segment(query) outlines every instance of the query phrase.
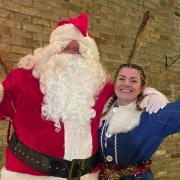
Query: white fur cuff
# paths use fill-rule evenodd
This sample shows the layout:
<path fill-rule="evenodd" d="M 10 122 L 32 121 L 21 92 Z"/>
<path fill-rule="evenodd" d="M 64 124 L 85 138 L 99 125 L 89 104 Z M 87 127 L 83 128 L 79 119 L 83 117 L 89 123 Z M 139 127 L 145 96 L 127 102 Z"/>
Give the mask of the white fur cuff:
<path fill-rule="evenodd" d="M 67 179 L 50 176 L 37 176 L 23 173 L 19 173 L 7 170 L 4 166 L 1 170 L 1 173 L 0 180 L 65 180 Z"/>
<path fill-rule="evenodd" d="M 2 83 L 0 81 L 0 102 L 2 102 L 4 95 L 4 89 Z"/>
<path fill-rule="evenodd" d="M 9 171 L 4 167 L 3 167 L 0 172 L 0 180 L 68 180 L 63 178 L 58 177 L 48 176 L 37 176 L 28 174 L 13 172 L 14 171 Z M 87 174 L 81 177 L 81 180 L 98 180 L 98 172 L 95 172 L 97 173 Z"/>

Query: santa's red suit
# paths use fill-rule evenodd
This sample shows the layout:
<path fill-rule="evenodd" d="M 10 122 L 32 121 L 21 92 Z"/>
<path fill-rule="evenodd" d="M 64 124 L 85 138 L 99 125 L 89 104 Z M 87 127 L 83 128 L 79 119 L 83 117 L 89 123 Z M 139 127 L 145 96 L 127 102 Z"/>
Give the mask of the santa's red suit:
<path fill-rule="evenodd" d="M 72 144 L 75 139 L 71 139 L 70 141 L 66 142 L 65 134 L 66 132 L 66 128 L 64 128 L 64 124 L 62 122 L 60 132 L 55 132 L 54 127 L 54 123 L 51 121 L 44 120 L 41 115 L 41 108 L 43 97 L 39 87 L 39 81 L 32 76 L 32 70 L 16 69 L 11 72 L 3 83 L 4 91 L 4 97 L 0 105 L 0 118 L 4 120 L 7 116 L 11 118 L 13 127 L 18 137 L 23 143 L 27 145 L 33 149 L 45 154 L 55 157 L 59 158 L 63 158 L 67 142 Z M 112 84 L 108 82 L 102 90 L 99 96 L 96 101 L 94 108 L 96 110 L 96 114 L 95 118 L 91 122 L 90 132 L 91 139 L 87 139 L 87 143 L 92 140 L 92 154 L 96 153 L 98 148 L 98 140 L 97 135 L 99 124 L 99 120 L 102 110 L 103 106 L 106 101 L 112 94 Z M 44 175 L 44 174 L 36 170 L 29 167 L 24 163 L 19 160 L 11 151 L 7 146 L 6 153 L 6 162 L 5 166 L 6 170 L 33 175 Z M 85 149 L 82 147 L 87 145 L 86 144 L 75 145 L 74 148 Z M 85 158 L 83 155 L 82 153 L 82 157 Z M 17 179 L 19 177 L 17 174 Z M 73 149 L 70 150 L 73 151 Z"/>
<path fill-rule="evenodd" d="M 31 149 L 48 156 L 59 159 L 65 159 L 70 161 L 74 159 L 86 159 L 97 153 L 98 147 L 98 134 L 99 122 L 103 107 L 108 98 L 113 94 L 112 82 L 105 82 L 104 74 L 102 69 L 102 78 L 100 73 L 95 74 L 94 65 L 96 69 L 101 69 L 100 65 L 95 65 L 99 55 L 96 46 L 90 37 L 86 38 L 87 32 L 87 14 L 83 14 L 78 17 L 58 23 L 58 27 L 53 32 L 50 38 L 50 45 L 42 49 L 36 51 L 34 56 L 30 57 L 28 63 L 22 61 L 18 64 L 24 68 L 18 68 L 11 71 L 2 83 L 0 87 L 0 119 L 3 120 L 8 118 L 12 121 L 12 125 L 18 139 L 20 141 Z M 89 107 L 89 111 L 91 109 L 90 104 L 93 104 L 93 108 L 95 111 L 95 116 L 89 115 L 87 113 L 87 117 L 94 117 L 86 121 L 81 127 L 75 126 L 71 122 L 63 121 L 63 116 L 58 125 L 57 121 L 53 121 L 42 113 L 42 104 L 46 103 L 44 92 L 49 91 L 45 89 L 44 80 L 40 81 L 39 77 L 43 70 L 42 66 L 48 62 L 53 53 L 55 56 L 55 60 L 58 53 L 68 45 L 73 40 L 75 40 L 81 44 L 80 51 L 83 57 L 87 57 L 84 61 L 89 60 L 82 65 L 82 72 L 84 77 L 77 76 L 78 70 L 78 65 L 72 65 L 74 61 L 70 62 L 67 69 L 73 69 L 72 76 L 69 77 L 71 86 L 76 87 L 76 84 L 81 83 L 78 86 L 83 88 L 86 80 L 90 82 L 91 89 L 98 89 L 91 91 L 95 93 L 89 93 L 90 86 L 85 93 L 90 95 L 84 98 L 90 99 Z M 5 166 L 1 171 L 1 176 L 2 180 L 19 180 L 23 179 L 30 180 L 38 180 L 45 179 L 49 180 L 53 179 L 68 179 L 47 174 L 38 170 L 34 167 L 31 167 L 16 156 L 14 152 L 7 145 L 6 154 L 6 161 Z M 93 180 L 98 178 L 98 173 L 91 171 L 82 176 L 81 179 Z M 93 68 L 89 71 L 90 77 L 86 77 L 87 75 L 83 68 L 89 65 Z M 72 101 L 76 101 L 77 97 L 74 97 L 78 92 L 74 93 L 72 89 L 74 100 L 67 101 L 70 105 Z M 65 65 L 61 66 L 60 71 L 64 72 Z M 81 79 L 75 79 L 75 83 L 73 86 L 73 76 Z M 63 64 L 67 61 L 56 60 Z M 42 61 L 40 66 L 38 66 L 38 61 Z M 82 117 L 86 118 L 86 114 L 82 114 Z M 79 121 L 75 119 L 77 126 Z M 77 64 L 82 62 L 77 60 Z M 99 76 L 100 84 L 97 80 Z M 93 84 L 89 81 L 97 82 Z M 82 101 L 86 106 L 86 101 Z M 63 72 L 62 75 L 59 79 L 63 78 Z M 78 80 L 83 79 L 82 83 Z M 82 105 L 81 110 L 85 109 Z M 68 70 L 66 75 L 69 76 Z M 66 91 L 61 92 L 66 94 Z M 93 101 L 91 100 L 91 94 L 92 96 Z M 72 118 L 67 116 L 67 119 Z M 80 105 L 77 104 L 78 109 Z M 29 158 L 28 156 L 24 158 Z M 37 163 L 42 163 L 38 161 Z"/>

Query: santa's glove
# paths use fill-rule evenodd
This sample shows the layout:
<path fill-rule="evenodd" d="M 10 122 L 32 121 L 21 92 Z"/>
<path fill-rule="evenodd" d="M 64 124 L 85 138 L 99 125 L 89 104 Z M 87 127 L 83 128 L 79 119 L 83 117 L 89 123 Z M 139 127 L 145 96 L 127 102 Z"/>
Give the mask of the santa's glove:
<path fill-rule="evenodd" d="M 33 56 L 32 54 L 29 54 L 21 58 L 20 59 L 19 63 L 16 65 L 20 68 L 23 68 L 27 70 L 29 70 L 33 68 L 34 67 L 34 63 Z"/>
<path fill-rule="evenodd" d="M 147 87 L 149 88 L 145 88 L 143 94 L 143 98 L 139 105 L 140 107 L 141 108 L 147 110 L 145 111 L 149 113 L 149 114 L 156 113 L 161 109 L 163 109 L 169 102 L 165 95 L 153 88 Z"/>

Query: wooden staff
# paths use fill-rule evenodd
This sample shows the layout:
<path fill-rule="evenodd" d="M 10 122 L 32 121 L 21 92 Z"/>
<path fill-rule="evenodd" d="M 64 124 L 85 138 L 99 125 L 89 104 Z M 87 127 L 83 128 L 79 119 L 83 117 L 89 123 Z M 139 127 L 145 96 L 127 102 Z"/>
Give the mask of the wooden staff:
<path fill-rule="evenodd" d="M 3 61 L 1 57 L 0 58 L 0 65 L 2 68 L 5 74 L 8 74 L 8 69 L 6 65 Z"/>
<path fill-rule="evenodd" d="M 144 16 L 140 26 L 138 30 L 138 32 L 136 36 L 135 43 L 134 41 L 133 47 L 127 61 L 127 63 L 131 63 L 132 61 L 132 57 L 133 59 L 136 49 L 138 48 L 143 36 L 145 30 L 149 23 L 151 19 L 151 16 L 150 11 L 147 11 Z"/>

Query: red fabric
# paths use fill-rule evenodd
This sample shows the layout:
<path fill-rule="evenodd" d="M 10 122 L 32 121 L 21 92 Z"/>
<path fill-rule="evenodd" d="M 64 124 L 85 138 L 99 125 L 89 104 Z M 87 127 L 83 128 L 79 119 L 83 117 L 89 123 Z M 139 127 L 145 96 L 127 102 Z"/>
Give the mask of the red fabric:
<path fill-rule="evenodd" d="M 87 36 L 88 30 L 88 14 L 84 12 L 85 13 L 82 13 L 77 17 L 69 19 L 64 20 L 60 20 L 57 25 L 58 26 L 56 27 L 61 26 L 65 24 L 72 24 L 76 26 L 81 32 L 84 36 Z"/>
<path fill-rule="evenodd" d="M 91 128 L 91 130 L 93 142 L 93 153 L 97 152 L 98 148 L 98 135 L 99 123 L 103 109 L 104 106 L 108 99 L 112 96 L 114 92 L 113 90 L 113 86 L 111 82 L 109 81 L 104 87 L 101 91 L 99 95 L 95 105 L 94 108 L 96 111 L 96 117 L 92 120 L 91 124 L 92 125 L 90 126 L 94 128 Z"/>
<path fill-rule="evenodd" d="M 41 117 L 41 107 L 43 96 L 39 88 L 39 80 L 32 77 L 32 70 L 16 69 L 11 72 L 3 82 L 4 90 L 4 98 L 0 105 L 0 118 L 3 119 L 6 117 L 10 117 L 12 120 L 12 124 L 15 131 L 19 139 L 24 143 L 35 150 L 36 150 L 45 154 L 59 158 L 63 158 L 64 154 L 64 127 L 62 122 L 61 126 L 61 130 L 59 133 L 55 132 L 54 122 L 46 120 Z M 96 118 L 92 119 L 91 128 L 93 143 L 93 154 L 97 151 L 98 147 L 98 132 L 100 116 L 104 105 L 107 100 L 113 93 L 113 88 L 111 83 L 107 83 L 107 84 L 101 92 L 98 98 L 94 107 L 96 111 Z M 6 154 L 6 163 L 5 165 L 8 170 L 35 175 L 43 175 L 43 174 L 29 167 L 17 159 L 11 151 L 7 147 Z"/>

